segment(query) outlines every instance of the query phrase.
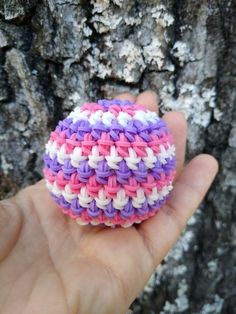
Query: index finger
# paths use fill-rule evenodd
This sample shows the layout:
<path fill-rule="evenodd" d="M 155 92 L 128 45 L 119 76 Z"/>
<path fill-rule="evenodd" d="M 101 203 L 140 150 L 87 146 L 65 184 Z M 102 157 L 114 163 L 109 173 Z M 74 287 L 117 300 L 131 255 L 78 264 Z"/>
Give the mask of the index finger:
<path fill-rule="evenodd" d="M 157 114 L 159 113 L 158 98 L 157 94 L 154 92 L 150 90 L 148 91 L 146 91 L 139 94 L 137 98 L 136 103 L 140 105 L 144 105 L 145 107 L 151 111 L 153 111 L 157 113 Z"/>
<path fill-rule="evenodd" d="M 218 165 L 216 160 L 212 156 L 203 154 L 194 158 L 187 166 L 176 182 L 173 190 L 168 201 L 154 217 L 141 223 L 137 228 L 147 247 L 153 260 L 154 265 L 158 265 L 177 240 L 189 219 L 197 208 L 208 190 L 218 170 Z"/>

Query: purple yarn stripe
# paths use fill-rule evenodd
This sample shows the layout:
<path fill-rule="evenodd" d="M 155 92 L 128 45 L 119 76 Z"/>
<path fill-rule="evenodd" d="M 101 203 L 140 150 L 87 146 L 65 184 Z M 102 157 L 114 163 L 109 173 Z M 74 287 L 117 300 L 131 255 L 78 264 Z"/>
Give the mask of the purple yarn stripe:
<path fill-rule="evenodd" d="M 166 201 L 167 200 L 169 195 L 168 195 L 161 200 L 156 201 L 153 205 L 148 204 L 146 200 L 141 208 L 137 208 L 133 207 L 132 202 L 130 199 L 128 202 L 122 210 L 117 210 L 113 207 L 112 202 L 112 201 L 108 204 L 106 210 L 99 209 L 96 205 L 96 201 L 94 200 L 91 202 L 89 208 L 82 208 L 79 203 L 78 199 L 76 199 L 72 200 L 72 203 L 67 202 L 63 196 L 59 197 L 52 193 L 50 193 L 52 197 L 57 204 L 62 207 L 67 211 L 77 215 L 81 214 L 83 211 L 87 210 L 89 216 L 94 218 L 99 216 L 103 211 L 108 218 L 113 218 L 117 212 L 120 212 L 122 217 L 125 219 L 133 215 L 134 214 L 140 215 L 144 215 L 149 212 L 153 210 L 159 209 Z"/>
<path fill-rule="evenodd" d="M 162 119 L 159 120 L 154 123 L 149 122 L 149 125 L 144 125 L 141 121 L 137 120 L 131 120 L 125 128 L 121 125 L 115 119 L 110 127 L 105 126 L 102 122 L 98 122 L 94 125 L 90 125 L 89 121 L 79 120 L 74 123 L 73 122 L 72 118 L 67 118 L 61 121 L 60 121 L 56 129 L 60 132 L 66 131 L 66 138 L 70 139 L 71 135 L 75 133 L 79 141 L 83 141 L 85 133 L 91 133 L 94 140 L 100 139 L 103 131 L 109 133 L 111 140 L 115 141 L 119 140 L 119 135 L 121 132 L 125 134 L 126 138 L 131 142 L 135 142 L 135 135 L 139 135 L 145 142 L 149 142 L 151 140 L 150 133 L 157 135 L 159 137 L 166 135 L 168 131 L 166 124 Z"/>
<path fill-rule="evenodd" d="M 135 102 L 132 102 L 128 100 L 113 99 L 109 100 L 105 99 L 98 100 L 97 104 L 104 106 L 107 110 L 111 105 L 126 106 L 130 106 L 135 105 Z"/>
<path fill-rule="evenodd" d="M 87 160 L 81 161 L 81 162 L 78 168 L 72 167 L 70 159 L 66 159 L 63 166 L 59 163 L 56 156 L 52 160 L 48 154 L 44 154 L 44 160 L 45 166 L 50 169 L 56 174 L 63 169 L 65 179 L 70 180 L 71 175 L 77 172 L 79 181 L 86 183 L 92 175 L 96 175 L 96 181 L 101 184 L 107 184 L 109 176 L 116 175 L 117 177 L 117 181 L 121 184 L 127 184 L 130 177 L 135 177 L 136 181 L 141 183 L 146 182 L 147 176 L 149 174 L 153 175 L 156 180 L 160 179 L 160 174 L 164 172 L 167 176 L 168 174 L 175 169 L 176 163 L 176 157 L 166 159 L 166 164 L 161 164 L 160 161 L 157 161 L 152 169 L 147 169 L 143 161 L 141 161 L 137 164 L 138 170 L 130 170 L 123 159 L 119 164 L 119 169 L 117 170 L 111 169 L 108 165 L 106 160 L 99 161 L 97 169 L 94 169 L 90 167 Z"/>

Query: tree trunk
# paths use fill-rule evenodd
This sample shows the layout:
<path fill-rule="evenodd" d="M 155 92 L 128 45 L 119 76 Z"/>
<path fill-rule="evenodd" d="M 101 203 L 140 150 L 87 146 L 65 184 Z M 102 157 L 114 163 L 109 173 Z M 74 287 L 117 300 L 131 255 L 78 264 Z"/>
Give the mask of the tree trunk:
<path fill-rule="evenodd" d="M 212 153 L 220 162 L 220 172 L 213 187 L 201 207 L 190 221 L 182 237 L 160 267 L 156 271 L 142 294 L 131 306 L 129 313 L 235 313 L 236 309 L 236 216 L 235 212 L 236 194 L 236 57 L 236 2 L 228 0 L 218 1 L 171 0 L 167 1 L 119 0 L 93 0 L 89 1 L 75 0 L 0 0 L 0 154 L 0 198 L 15 193 L 19 188 L 40 179 L 42 172 L 42 155 L 50 130 L 77 105 L 89 100 L 108 97 L 123 91 L 137 93 L 146 89 L 152 89 L 158 93 L 162 113 L 168 110 L 184 111 L 189 123 L 188 144 L 188 157 L 203 152 Z"/>

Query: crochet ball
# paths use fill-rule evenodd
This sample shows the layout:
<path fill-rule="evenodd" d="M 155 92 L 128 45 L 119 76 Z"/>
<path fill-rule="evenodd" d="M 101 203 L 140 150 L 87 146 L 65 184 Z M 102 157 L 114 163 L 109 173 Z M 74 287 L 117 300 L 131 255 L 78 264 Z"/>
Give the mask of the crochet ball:
<path fill-rule="evenodd" d="M 100 100 L 96 103 L 85 103 L 82 107 L 78 107 L 65 119 L 61 121 L 52 133 L 46 146 L 44 174 L 46 179 L 46 183 L 52 197 L 59 206 L 63 213 L 68 215 L 82 225 L 89 224 L 95 225 L 118 226 L 128 227 L 135 223 L 139 223 L 155 214 L 165 202 L 172 188 L 172 184 L 175 174 L 176 157 L 172 137 L 167 128 L 166 123 L 153 112 L 149 111 L 145 107 L 126 100 L 112 99 L 114 100 Z"/>

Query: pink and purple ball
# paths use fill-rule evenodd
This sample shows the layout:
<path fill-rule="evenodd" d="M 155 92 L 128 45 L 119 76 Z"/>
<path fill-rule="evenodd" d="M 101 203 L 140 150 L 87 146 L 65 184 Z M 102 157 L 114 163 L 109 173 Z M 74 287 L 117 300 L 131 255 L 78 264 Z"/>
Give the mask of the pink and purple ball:
<path fill-rule="evenodd" d="M 44 174 L 47 186 L 53 199 L 64 214 L 68 215 L 82 225 L 86 224 L 129 227 L 135 223 L 139 223 L 155 215 L 166 201 L 172 188 L 176 164 L 175 150 L 172 137 L 164 120 L 158 117 L 156 113 L 149 111 L 145 107 L 126 100 L 113 99 L 109 100 L 104 99 L 94 103 L 85 103 L 82 107 L 78 107 L 65 119 L 61 121 L 52 133 L 46 146 Z"/>

